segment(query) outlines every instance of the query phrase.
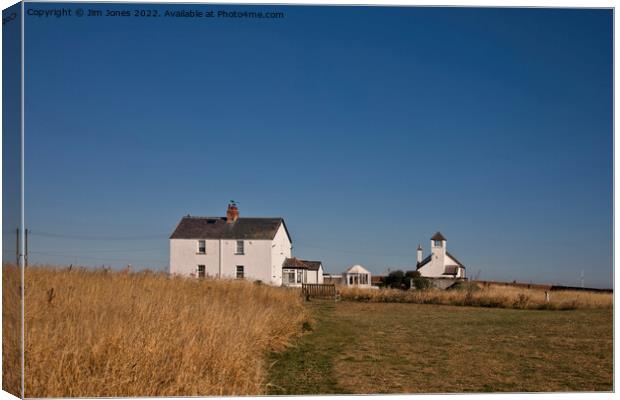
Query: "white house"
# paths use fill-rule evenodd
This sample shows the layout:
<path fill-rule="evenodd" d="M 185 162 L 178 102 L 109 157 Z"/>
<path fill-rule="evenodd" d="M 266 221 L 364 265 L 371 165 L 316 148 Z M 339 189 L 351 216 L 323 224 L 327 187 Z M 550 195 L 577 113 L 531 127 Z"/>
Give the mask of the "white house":
<path fill-rule="evenodd" d="M 362 286 L 371 287 L 371 273 L 360 265 L 353 265 L 345 271 L 342 275 L 343 277 L 342 282 L 347 286 Z"/>
<path fill-rule="evenodd" d="M 283 268 L 286 260 L 292 258 L 292 240 L 284 222 L 283 218 L 240 218 L 238 207 L 232 202 L 228 206 L 226 217 L 205 217 L 187 216 L 183 217 L 170 237 L 170 273 L 188 276 L 258 280 L 268 284 L 283 285 Z M 320 262 L 305 262 L 306 268 L 297 268 L 303 271 L 295 276 L 295 283 L 300 277 L 303 283 L 316 279 L 322 281 L 322 266 Z M 287 267 L 287 282 L 291 279 Z"/>
<path fill-rule="evenodd" d="M 446 245 L 447 241 L 445 237 L 439 232 L 431 237 L 431 254 L 423 259 L 423 251 L 421 246 L 418 246 L 417 253 L 417 269 L 423 277 L 442 278 L 465 278 L 465 266 L 447 251 Z"/>
<path fill-rule="evenodd" d="M 324 270 L 320 261 L 315 261 L 301 260 L 293 257 L 285 259 L 285 260 L 282 266 L 283 276 L 282 281 L 282 285 L 287 286 L 300 286 L 304 283 L 313 284 L 322 284 L 324 281 L 323 274 Z"/>

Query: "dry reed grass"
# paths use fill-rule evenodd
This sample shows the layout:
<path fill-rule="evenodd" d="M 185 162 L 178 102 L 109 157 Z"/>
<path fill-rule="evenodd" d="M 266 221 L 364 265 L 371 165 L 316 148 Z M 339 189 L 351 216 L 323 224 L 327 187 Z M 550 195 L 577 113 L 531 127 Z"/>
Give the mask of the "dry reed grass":
<path fill-rule="evenodd" d="M 2 271 L 2 389 L 20 398 L 21 386 L 21 353 L 20 349 L 21 311 L 21 285 L 20 287 L 21 277 L 20 270 L 14 265 L 4 263 Z"/>
<path fill-rule="evenodd" d="M 341 299 L 345 300 L 375 302 L 395 302 L 425 304 L 434 304 L 464 306 L 495 307 L 500 308 L 561 310 L 578 309 L 600 309 L 613 308 L 613 294 L 605 293 L 578 291 L 557 291 L 549 292 L 550 299 L 547 303 L 544 290 L 491 285 L 477 290 L 442 290 L 436 289 L 407 291 L 396 289 L 367 289 L 343 287 L 340 291 Z"/>
<path fill-rule="evenodd" d="M 300 333 L 309 316 L 304 309 L 300 296 L 295 292 L 244 281 L 206 280 L 189 279 L 148 272 L 135 273 L 34 267 L 26 270 L 26 345 L 25 396 L 30 397 L 161 396 L 188 396 L 265 394 L 266 352 L 281 349 L 287 345 L 292 337 Z"/>

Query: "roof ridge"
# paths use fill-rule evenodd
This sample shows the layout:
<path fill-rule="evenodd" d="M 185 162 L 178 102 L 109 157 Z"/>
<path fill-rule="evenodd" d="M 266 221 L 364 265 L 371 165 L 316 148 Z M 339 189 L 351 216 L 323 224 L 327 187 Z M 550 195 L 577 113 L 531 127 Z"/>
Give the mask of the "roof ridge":
<path fill-rule="evenodd" d="M 186 215 L 182 217 L 185 218 L 206 219 L 226 219 L 226 216 L 200 216 L 190 215 Z M 237 219 L 283 219 L 283 217 L 240 217 Z"/>
<path fill-rule="evenodd" d="M 466 267 L 456 258 L 456 257 L 446 250 L 446 254 L 450 257 L 455 261 L 456 261 L 458 265 L 464 268 Z"/>

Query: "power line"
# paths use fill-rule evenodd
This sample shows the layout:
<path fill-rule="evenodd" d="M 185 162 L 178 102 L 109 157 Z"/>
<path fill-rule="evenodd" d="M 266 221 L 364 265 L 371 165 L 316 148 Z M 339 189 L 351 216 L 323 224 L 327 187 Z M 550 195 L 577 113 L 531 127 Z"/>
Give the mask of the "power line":
<path fill-rule="evenodd" d="M 89 250 L 71 250 L 71 253 L 114 253 L 133 252 L 150 251 L 154 251 L 163 250 L 162 246 L 157 248 L 135 249 L 118 249 L 112 250 L 108 249 L 104 250 L 95 250 L 97 249 Z M 36 254 L 38 253 L 45 254 L 57 253 L 62 254 L 67 254 L 66 252 L 54 250 L 42 250 L 40 251 L 32 251 L 29 253 Z"/>
<path fill-rule="evenodd" d="M 29 234 L 33 236 L 75 240 L 96 241 L 138 241 L 160 239 L 168 239 L 171 237 L 167 234 L 142 235 L 120 236 L 109 236 L 87 235 L 77 235 L 36 231 L 29 231 Z M 310 244 L 301 243 L 296 245 L 296 247 L 302 247 L 328 251 L 333 252 L 349 254 L 372 255 L 386 257 L 411 258 L 415 256 L 414 252 L 407 254 L 381 253 L 371 251 L 349 250 L 338 248 L 332 248 Z M 91 251 L 85 250 L 76 252 L 92 253 L 103 252 L 121 252 L 144 251 L 154 251 L 159 249 L 128 249 L 126 250 L 95 250 Z M 46 253 L 51 253 L 51 251 Z"/>
<path fill-rule="evenodd" d="M 142 240 L 161 239 L 168 239 L 170 235 L 150 235 L 128 236 L 105 236 L 83 235 L 73 235 L 50 233 L 45 232 L 29 231 L 30 235 L 34 236 L 47 237 L 66 239 L 81 240 L 114 241 Z"/>
<path fill-rule="evenodd" d="M 371 251 L 355 251 L 339 249 L 322 247 L 322 246 L 307 245 L 302 243 L 297 245 L 297 247 L 304 247 L 336 252 L 352 254 L 361 254 L 381 256 L 407 258 L 415 257 L 415 252 L 406 255 L 402 254 L 384 254 Z"/>
<path fill-rule="evenodd" d="M 153 263 L 166 264 L 166 262 L 162 262 L 161 258 L 160 260 L 151 259 L 145 259 L 129 257 L 121 259 L 118 259 L 106 257 L 105 258 L 76 255 L 64 253 L 55 253 L 37 252 L 37 254 L 43 255 L 47 255 L 57 257 L 61 257 L 75 259 L 83 259 L 99 261 L 115 261 L 119 262 L 138 261 L 142 262 Z M 30 253 L 35 253 L 34 251 Z"/>

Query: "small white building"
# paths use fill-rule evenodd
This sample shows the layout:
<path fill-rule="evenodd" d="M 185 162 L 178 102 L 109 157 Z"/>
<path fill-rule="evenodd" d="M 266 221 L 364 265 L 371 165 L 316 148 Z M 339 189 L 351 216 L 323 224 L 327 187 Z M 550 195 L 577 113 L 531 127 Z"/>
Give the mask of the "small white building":
<path fill-rule="evenodd" d="M 324 283 L 323 271 L 324 272 L 322 264 L 320 261 L 315 261 L 301 260 L 294 257 L 285 259 L 282 267 L 283 275 L 282 285 L 285 286 L 294 286 L 292 287 L 300 286 L 305 283 L 310 284 L 320 284 Z"/>
<path fill-rule="evenodd" d="M 342 283 L 347 286 L 362 286 L 371 287 L 371 273 L 360 265 L 354 265 L 349 268 L 342 274 L 343 278 Z"/>
<path fill-rule="evenodd" d="M 448 252 L 446 247 L 447 241 L 445 237 L 439 232 L 431 237 L 431 254 L 423 259 L 423 251 L 421 246 L 418 246 L 417 253 L 417 269 L 423 277 L 436 278 L 465 278 L 465 266 L 460 262 L 453 255 Z"/>
<path fill-rule="evenodd" d="M 268 284 L 279 286 L 283 284 L 283 268 L 292 257 L 292 240 L 282 218 L 240 218 L 237 206 L 232 202 L 228 206 L 226 217 L 203 217 L 189 216 L 183 217 L 170 237 L 170 273 L 187 276 L 258 280 Z M 305 268 L 287 268 L 286 282 L 292 279 L 290 270 L 293 270 L 295 284 L 300 278 L 303 283 L 315 280 L 322 282 L 323 270 L 322 263 L 303 261 Z"/>

